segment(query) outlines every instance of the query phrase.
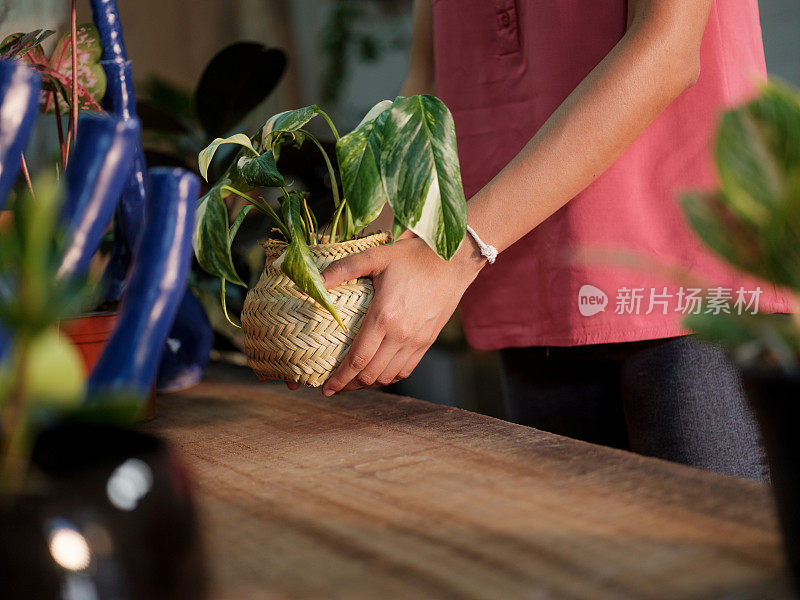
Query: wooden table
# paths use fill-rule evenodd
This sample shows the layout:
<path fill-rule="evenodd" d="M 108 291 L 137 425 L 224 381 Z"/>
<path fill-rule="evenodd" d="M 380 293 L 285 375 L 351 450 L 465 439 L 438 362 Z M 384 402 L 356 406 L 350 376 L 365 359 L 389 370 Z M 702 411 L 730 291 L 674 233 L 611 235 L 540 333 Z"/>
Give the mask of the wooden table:
<path fill-rule="evenodd" d="M 170 439 L 182 452 L 195 476 L 213 582 L 212 600 L 305 599 L 591 599 L 766 599 L 790 597 L 771 499 L 766 486 L 583 443 L 460 410 L 369 390 L 326 399 L 317 391 L 290 392 L 280 384 L 266 384 L 216 371 L 209 380 L 184 393 L 159 397 L 158 414 L 150 429 Z"/>

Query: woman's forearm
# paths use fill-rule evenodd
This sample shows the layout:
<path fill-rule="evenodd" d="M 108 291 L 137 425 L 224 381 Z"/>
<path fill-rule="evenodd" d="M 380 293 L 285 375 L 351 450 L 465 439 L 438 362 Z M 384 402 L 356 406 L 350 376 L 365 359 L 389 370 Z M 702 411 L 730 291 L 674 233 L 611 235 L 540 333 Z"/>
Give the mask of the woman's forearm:
<path fill-rule="evenodd" d="M 409 96 L 417 94 L 436 94 L 434 53 L 433 46 L 433 17 L 431 0 L 415 0 L 413 5 L 412 22 L 412 33 L 409 62 L 406 78 L 400 92 L 400 96 Z"/>
<path fill-rule="evenodd" d="M 519 154 L 489 183 L 471 199 L 468 205 L 469 223 L 485 241 L 502 252 L 563 206 L 607 169 L 670 102 L 694 83 L 699 73 L 699 49 L 710 6 L 710 0 L 679 6 L 680 0 L 640 0 L 634 5 L 640 10 L 633 15 L 626 35 L 556 110 Z M 461 258 L 480 265 L 473 244 L 464 244 L 459 252 Z"/>

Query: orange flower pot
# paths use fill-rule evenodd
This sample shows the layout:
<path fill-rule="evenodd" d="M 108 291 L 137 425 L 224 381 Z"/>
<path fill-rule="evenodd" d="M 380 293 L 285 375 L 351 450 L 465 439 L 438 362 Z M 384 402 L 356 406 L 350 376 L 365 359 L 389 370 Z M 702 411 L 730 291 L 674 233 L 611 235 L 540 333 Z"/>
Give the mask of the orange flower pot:
<path fill-rule="evenodd" d="M 61 329 L 64 333 L 75 345 L 83 359 L 87 375 L 94 369 L 111 335 L 116 327 L 118 316 L 118 312 L 95 312 L 61 322 Z M 155 386 L 142 406 L 141 419 L 149 420 L 155 418 Z"/>
<path fill-rule="evenodd" d="M 74 344 L 83 358 L 87 374 L 91 373 L 116 325 L 118 316 L 118 312 L 100 312 L 96 313 L 89 313 L 83 316 L 61 322 L 61 329 Z"/>

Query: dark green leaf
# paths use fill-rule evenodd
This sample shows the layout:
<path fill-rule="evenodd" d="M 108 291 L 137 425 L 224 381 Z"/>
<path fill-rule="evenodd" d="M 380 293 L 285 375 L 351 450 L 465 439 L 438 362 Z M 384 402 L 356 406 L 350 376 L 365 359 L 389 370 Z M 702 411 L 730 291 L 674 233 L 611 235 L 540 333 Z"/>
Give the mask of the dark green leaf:
<path fill-rule="evenodd" d="M 466 233 L 467 214 L 458 159 L 454 123 L 448 108 L 435 96 L 423 95 L 398 99 L 394 103 L 383 127 L 380 168 L 385 190 L 397 220 L 420 237 L 442 257 L 449 260 L 457 250 Z"/>
<path fill-rule="evenodd" d="M 244 156 L 239 159 L 236 166 L 239 175 L 249 188 L 262 187 L 281 187 L 285 185 L 285 181 L 282 175 L 278 171 L 272 150 L 268 150 L 259 156 L 255 157 L 250 157 Z"/>
<path fill-rule="evenodd" d="M 283 51 L 253 42 L 237 42 L 226 47 L 214 56 L 204 70 L 195 94 L 195 103 L 198 117 L 209 137 L 221 136 L 242 121 L 248 113 L 259 105 L 275 87 L 283 74 L 287 62 Z"/>
<path fill-rule="evenodd" d="M 303 220 L 300 195 L 290 193 L 284 200 L 282 207 L 285 223 L 290 228 L 291 239 L 289 246 L 281 258 L 280 269 L 285 274 L 303 291 L 330 313 L 345 332 L 346 328 L 330 299 L 320 272 L 305 240 L 302 223 Z"/>
<path fill-rule="evenodd" d="M 141 100 L 137 100 L 137 115 L 141 122 L 143 131 L 155 134 L 169 134 L 192 135 L 195 130 L 191 122 L 185 119 L 179 115 L 166 109 L 162 106 L 146 98 Z"/>
<path fill-rule="evenodd" d="M 201 267 L 209 273 L 218 277 L 223 278 L 237 285 L 246 286 L 235 271 L 232 261 L 229 243 L 229 229 L 227 208 L 222 198 L 221 187 L 231 182 L 227 179 L 223 179 L 202 197 L 196 211 L 195 230 L 193 242 L 195 255 Z"/>
<path fill-rule="evenodd" d="M 143 85 L 143 95 L 149 102 L 158 107 L 163 111 L 191 123 L 195 118 L 192 95 L 185 89 L 155 74 L 151 74 L 145 81 Z"/>
<path fill-rule="evenodd" d="M 345 197 L 352 212 L 353 224 L 356 231 L 361 229 L 377 218 L 388 199 L 380 171 L 380 160 L 383 126 L 389 115 L 392 102 L 387 100 L 374 105 L 356 129 L 341 138 L 336 145 L 336 151 Z"/>

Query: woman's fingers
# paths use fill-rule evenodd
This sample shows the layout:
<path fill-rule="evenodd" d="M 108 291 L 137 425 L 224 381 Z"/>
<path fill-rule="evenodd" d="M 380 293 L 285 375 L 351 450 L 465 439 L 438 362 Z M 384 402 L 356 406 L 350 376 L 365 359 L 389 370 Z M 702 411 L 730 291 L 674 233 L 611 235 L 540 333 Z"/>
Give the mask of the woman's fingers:
<path fill-rule="evenodd" d="M 359 373 L 370 363 L 380 347 L 385 335 L 383 329 L 378 326 L 377 320 L 371 317 L 372 312 L 368 311 L 361 328 L 357 334 L 346 356 L 337 369 L 325 383 L 322 391 L 325 396 L 330 396 L 341 390 Z"/>
<path fill-rule="evenodd" d="M 333 262 L 321 272 L 327 290 L 333 288 L 345 282 L 361 277 L 373 277 L 385 267 L 386 259 L 382 248 L 373 248 L 348 256 Z"/>
<path fill-rule="evenodd" d="M 380 376 L 376 379 L 375 383 L 380 386 L 385 386 L 405 378 L 400 376 L 402 371 L 412 355 L 416 351 L 412 350 L 406 350 L 397 353 L 386 366 Z"/>
<path fill-rule="evenodd" d="M 399 368 L 392 381 L 392 383 L 408 378 L 424 356 L 431 344 L 428 344 L 410 354 L 405 363 Z"/>
<path fill-rule="evenodd" d="M 390 369 L 392 364 L 397 365 L 397 370 L 404 365 L 404 362 L 399 364 L 399 357 L 404 356 L 406 360 L 408 356 L 399 343 L 392 343 L 387 335 L 384 339 L 378 351 L 368 365 L 349 382 L 344 387 L 341 392 L 351 391 L 358 389 L 386 385 L 392 381 L 396 371 L 387 379 L 386 372 Z"/>

